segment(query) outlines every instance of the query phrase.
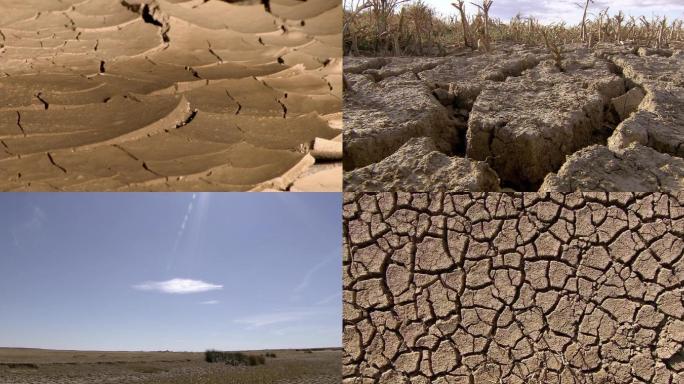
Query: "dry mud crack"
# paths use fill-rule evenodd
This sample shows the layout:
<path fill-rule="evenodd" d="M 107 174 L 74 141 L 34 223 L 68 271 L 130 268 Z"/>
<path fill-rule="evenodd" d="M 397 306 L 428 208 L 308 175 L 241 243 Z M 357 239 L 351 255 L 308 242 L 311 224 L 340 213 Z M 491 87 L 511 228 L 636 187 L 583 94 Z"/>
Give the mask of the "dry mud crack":
<path fill-rule="evenodd" d="M 654 383 L 672 384 L 684 382 L 684 207 L 682 194 L 640 193 L 499 194 L 397 193 L 362 194 L 346 193 L 344 200 L 343 383 L 435 383 L 439 384 L 506 383 L 602 383 L 621 384 Z"/>
<path fill-rule="evenodd" d="M 0 0 L 0 190 L 341 190 L 341 147 L 334 156 L 315 158 L 314 139 L 333 141 L 324 143 L 333 148 L 341 142 L 341 3 L 330 0 L 291 1 L 273 0 L 265 3 L 192 0 L 109 0 L 17 1 Z"/>
<path fill-rule="evenodd" d="M 644 49 L 600 45 L 590 50 L 579 46 L 565 46 L 563 68 L 559 70 L 544 50 L 520 46 L 501 46 L 487 54 L 467 54 L 438 58 L 345 58 L 345 75 L 350 88 L 344 95 L 345 151 L 345 191 L 427 190 L 468 191 L 670 191 L 684 188 L 684 86 L 684 54 L 680 51 L 660 51 L 656 54 Z M 396 164 L 419 164 L 417 173 Z M 446 163 L 457 164 L 445 172 Z M 420 139 L 421 148 L 417 149 L 415 139 Z"/>

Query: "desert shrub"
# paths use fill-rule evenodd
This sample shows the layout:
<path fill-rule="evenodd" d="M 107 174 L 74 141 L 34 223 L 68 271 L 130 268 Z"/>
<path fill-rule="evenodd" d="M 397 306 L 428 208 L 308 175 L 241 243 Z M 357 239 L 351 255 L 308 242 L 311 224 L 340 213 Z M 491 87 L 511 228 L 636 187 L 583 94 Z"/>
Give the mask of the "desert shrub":
<path fill-rule="evenodd" d="M 247 365 L 253 366 L 265 364 L 265 360 L 264 356 L 247 355 L 240 352 L 228 352 L 213 350 L 207 350 L 205 353 L 205 361 L 212 363 L 224 363 L 228 365 L 238 366 Z"/>
<path fill-rule="evenodd" d="M 249 355 L 248 358 L 248 365 L 252 366 L 261 365 L 265 364 L 265 357 L 262 355 Z"/>
<path fill-rule="evenodd" d="M 270 352 L 268 353 L 267 354 L 266 352 L 265 357 L 270 358 L 275 358 L 277 357 L 275 353 Z"/>

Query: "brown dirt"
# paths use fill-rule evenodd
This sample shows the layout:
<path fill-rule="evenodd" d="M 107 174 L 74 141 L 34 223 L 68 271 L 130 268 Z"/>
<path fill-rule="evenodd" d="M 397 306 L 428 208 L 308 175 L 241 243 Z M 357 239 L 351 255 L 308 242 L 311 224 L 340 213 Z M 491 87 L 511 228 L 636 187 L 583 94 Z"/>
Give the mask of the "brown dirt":
<path fill-rule="evenodd" d="M 669 194 L 655 193 L 542 193 L 473 194 L 417 193 L 344 194 L 344 330 L 343 383 L 410 383 L 595 384 L 678 383 L 684 382 L 684 193 Z"/>
<path fill-rule="evenodd" d="M 0 190 L 86 191 L 91 190 L 286 190 L 315 163 L 337 164 L 327 159 L 317 159 L 309 153 L 316 138 L 331 139 L 341 134 L 336 122 L 341 118 L 341 4 L 334 0 L 313 0 L 303 4 L 286 0 L 272 0 L 267 8 L 259 2 L 229 2 L 217 0 L 66 0 L 57 2 L 32 1 L 0 3 Z M 314 188 L 341 190 L 327 181 L 300 184 L 299 189 Z"/>

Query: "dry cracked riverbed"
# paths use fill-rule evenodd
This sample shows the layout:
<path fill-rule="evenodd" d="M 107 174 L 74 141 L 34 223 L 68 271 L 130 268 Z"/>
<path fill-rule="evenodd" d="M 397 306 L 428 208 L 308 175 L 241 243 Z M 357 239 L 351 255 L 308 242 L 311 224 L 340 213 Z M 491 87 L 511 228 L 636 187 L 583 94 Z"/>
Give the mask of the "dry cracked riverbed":
<path fill-rule="evenodd" d="M 244 2 L 208 0 L 95 0 L 26 1 L 0 0 L 0 190 L 21 190 L 341 190 L 341 3 L 331 0 Z"/>
<path fill-rule="evenodd" d="M 561 191 L 676 191 L 684 188 L 684 53 L 680 50 L 654 50 L 605 45 L 590 49 L 566 45 L 562 71 L 544 50 L 519 46 L 500 46 L 489 54 L 466 54 L 440 58 L 345 58 L 345 76 L 349 87 L 344 96 L 345 191 Z"/>
<path fill-rule="evenodd" d="M 343 383 L 500 384 L 632 384 L 641 383 L 674 384 L 684 382 L 684 194 L 652 193 L 486 194 L 408 193 L 344 194 L 344 330 Z"/>
<path fill-rule="evenodd" d="M 188 384 L 192 383 L 213 384 L 237 383 L 244 384 L 338 384 L 340 380 L 340 362 L 341 352 L 337 350 L 316 350 L 311 352 L 291 350 L 268 351 L 276 354 L 276 358 L 268 358 L 265 365 L 236 367 L 218 363 L 213 364 L 204 362 L 204 353 L 176 352 L 112 352 L 60 351 L 29 349 L 14 349 L 0 348 L 0 384 L 86 384 L 99 383 L 122 384 Z M 262 351 L 247 354 L 263 354 Z"/>

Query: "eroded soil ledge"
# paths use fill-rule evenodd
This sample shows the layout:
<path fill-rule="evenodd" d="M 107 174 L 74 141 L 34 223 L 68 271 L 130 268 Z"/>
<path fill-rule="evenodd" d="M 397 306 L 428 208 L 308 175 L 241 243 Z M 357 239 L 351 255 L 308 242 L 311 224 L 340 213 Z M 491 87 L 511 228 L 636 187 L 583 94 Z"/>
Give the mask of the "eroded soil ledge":
<path fill-rule="evenodd" d="M 469 53 L 441 58 L 375 58 L 345 57 L 345 76 L 349 87 L 344 96 L 345 191 L 407 190 L 412 191 L 440 190 L 457 191 L 670 191 L 684 188 L 684 54 L 681 50 L 657 51 L 602 44 L 591 49 L 577 45 L 564 47 L 563 68 L 557 67 L 545 50 L 518 45 L 499 46 L 490 53 Z"/>
<path fill-rule="evenodd" d="M 642 193 L 402 193 L 344 194 L 343 312 L 344 328 L 343 384 L 462 384 L 485 383 L 518 384 L 672 384 L 684 381 L 684 194 Z"/>

